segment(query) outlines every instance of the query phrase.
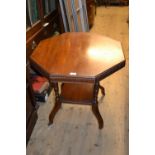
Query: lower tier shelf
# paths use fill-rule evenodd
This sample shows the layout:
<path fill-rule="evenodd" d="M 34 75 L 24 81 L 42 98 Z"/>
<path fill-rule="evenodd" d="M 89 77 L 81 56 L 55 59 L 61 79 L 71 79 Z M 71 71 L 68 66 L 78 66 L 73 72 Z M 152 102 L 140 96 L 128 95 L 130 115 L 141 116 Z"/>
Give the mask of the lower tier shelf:
<path fill-rule="evenodd" d="M 93 96 L 94 84 L 88 83 L 83 84 L 79 83 L 81 84 L 64 83 L 62 85 L 60 99 L 62 102 L 67 103 L 84 104 L 91 104 L 92 102 L 94 97 Z"/>

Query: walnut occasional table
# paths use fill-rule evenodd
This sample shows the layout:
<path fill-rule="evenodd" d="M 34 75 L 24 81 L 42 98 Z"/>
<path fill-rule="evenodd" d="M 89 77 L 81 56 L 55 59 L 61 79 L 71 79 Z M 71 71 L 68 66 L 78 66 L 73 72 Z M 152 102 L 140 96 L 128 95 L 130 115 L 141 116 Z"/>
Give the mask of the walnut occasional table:
<path fill-rule="evenodd" d="M 55 93 L 55 104 L 49 116 L 49 124 L 52 124 L 55 115 L 60 108 L 62 103 L 68 103 L 89 104 L 92 106 L 92 110 L 97 119 L 99 125 L 99 129 L 102 129 L 104 124 L 98 108 L 98 102 L 97 97 L 99 89 L 100 88 L 103 95 L 105 95 L 105 89 L 98 83 L 103 79 L 108 76 L 125 66 L 125 60 L 124 56 L 120 42 L 104 36 L 88 32 L 71 32 L 67 33 L 64 33 L 60 35 L 41 41 L 32 54 L 30 58 L 31 65 L 44 76 L 48 78 L 53 85 Z M 60 95 L 58 87 L 58 82 L 62 82 Z"/>

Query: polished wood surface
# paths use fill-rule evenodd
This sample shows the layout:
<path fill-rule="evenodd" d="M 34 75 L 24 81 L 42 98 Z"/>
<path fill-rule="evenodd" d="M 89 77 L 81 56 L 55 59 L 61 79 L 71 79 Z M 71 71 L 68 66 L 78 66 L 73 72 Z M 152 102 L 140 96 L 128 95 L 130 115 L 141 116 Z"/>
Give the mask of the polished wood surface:
<path fill-rule="evenodd" d="M 62 102 L 71 103 L 69 102 L 77 104 L 80 103 L 85 104 L 83 103 L 90 104 L 91 104 L 94 97 L 93 95 L 94 85 L 95 84 L 87 83 L 83 84 L 79 84 L 67 83 L 68 84 L 63 84 L 62 88 L 61 89 L 61 100 Z"/>
<path fill-rule="evenodd" d="M 49 116 L 49 125 L 53 123 L 53 120 L 57 112 L 60 108 L 62 102 L 77 103 L 91 103 L 93 112 L 97 120 L 99 125 L 99 129 L 103 129 L 104 123 L 98 108 L 98 92 L 100 88 L 102 93 L 105 96 L 105 91 L 103 86 L 99 85 L 99 81 L 125 66 L 125 60 L 124 56 L 120 42 L 112 39 L 105 36 L 100 35 L 86 32 L 69 32 L 61 35 L 57 36 L 41 41 L 30 57 L 31 63 L 39 72 L 48 77 L 53 84 L 55 92 L 55 105 L 51 112 Z M 61 90 L 61 94 L 59 94 L 58 82 L 64 82 Z M 79 84 L 79 82 L 85 82 L 84 84 Z M 86 82 L 90 82 L 89 84 Z"/>
<path fill-rule="evenodd" d="M 63 77 L 67 78 L 76 79 L 83 78 L 88 79 L 94 81 L 94 79 L 100 76 L 104 79 L 104 75 L 107 76 L 107 72 L 110 74 L 114 72 L 119 69 L 125 65 L 125 60 L 124 56 L 120 42 L 112 39 L 105 36 L 99 35 L 93 33 L 85 32 L 74 32 L 70 33 L 65 33 L 61 35 L 57 36 L 41 41 L 31 56 L 31 63 L 37 66 L 36 68 L 41 70 L 47 76 L 61 80 Z"/>

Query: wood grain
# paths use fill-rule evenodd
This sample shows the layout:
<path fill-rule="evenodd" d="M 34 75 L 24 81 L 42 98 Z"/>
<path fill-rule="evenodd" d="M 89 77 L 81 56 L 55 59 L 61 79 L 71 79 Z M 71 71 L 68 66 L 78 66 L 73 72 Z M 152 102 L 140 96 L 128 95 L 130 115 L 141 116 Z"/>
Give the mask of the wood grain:
<path fill-rule="evenodd" d="M 68 84 L 64 84 L 61 91 L 62 91 L 61 96 L 62 103 L 63 102 L 67 102 L 67 103 L 69 102 L 74 103 L 72 102 L 77 103 L 84 103 L 91 104 L 91 103 L 93 99 L 93 91 L 94 85 L 92 84 L 78 84 L 66 83 Z"/>
<path fill-rule="evenodd" d="M 55 77 L 61 81 L 64 77 L 70 79 L 77 79 L 81 80 L 81 78 L 92 80 L 94 83 L 94 79 L 99 76 L 102 76 L 102 80 L 104 78 L 104 74 L 108 73 L 111 74 L 121 68 L 125 65 L 125 60 L 124 56 L 120 42 L 104 36 L 93 33 L 83 32 L 70 32 L 41 41 L 38 46 L 34 51 L 31 56 L 31 63 L 38 68 L 43 72 L 47 73 L 50 78 L 54 80 Z M 75 76 L 71 74 L 74 72 Z"/>

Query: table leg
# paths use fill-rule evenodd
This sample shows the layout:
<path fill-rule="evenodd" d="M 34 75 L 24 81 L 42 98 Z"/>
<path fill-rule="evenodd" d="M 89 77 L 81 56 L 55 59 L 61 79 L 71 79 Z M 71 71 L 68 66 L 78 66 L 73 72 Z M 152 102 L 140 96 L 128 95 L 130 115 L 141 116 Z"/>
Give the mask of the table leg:
<path fill-rule="evenodd" d="M 53 120 L 56 114 L 61 107 L 60 95 L 59 94 L 58 83 L 53 83 L 53 85 L 55 93 L 55 104 L 49 116 L 49 124 L 50 126 L 53 122 Z"/>
<path fill-rule="evenodd" d="M 97 81 L 94 86 L 94 101 L 92 105 L 92 110 L 94 114 L 97 119 L 99 125 L 99 129 L 102 129 L 104 125 L 104 123 L 101 115 L 98 108 L 98 102 L 97 98 L 99 89 L 99 84 Z"/>
<path fill-rule="evenodd" d="M 101 90 L 102 95 L 105 96 L 105 91 L 104 87 L 99 84 L 99 87 Z"/>

